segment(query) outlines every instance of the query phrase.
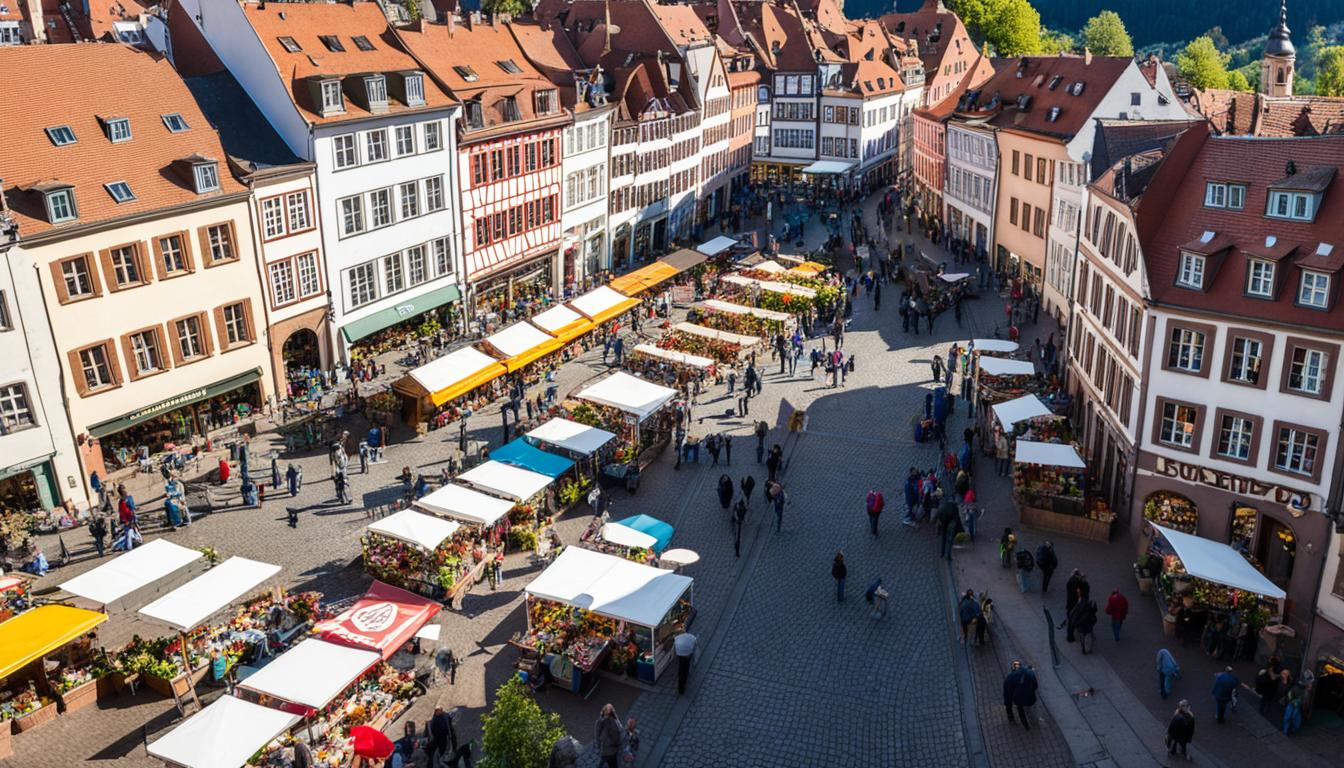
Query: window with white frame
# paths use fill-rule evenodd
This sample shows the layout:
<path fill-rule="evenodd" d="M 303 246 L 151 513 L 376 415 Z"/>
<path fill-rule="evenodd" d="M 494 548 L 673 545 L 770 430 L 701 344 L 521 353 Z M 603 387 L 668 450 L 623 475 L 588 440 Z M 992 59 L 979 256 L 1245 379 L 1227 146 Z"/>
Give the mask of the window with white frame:
<path fill-rule="evenodd" d="M 306 190 L 287 194 L 285 197 L 289 231 L 292 233 L 299 232 L 309 229 L 311 225 L 309 206 L 309 196 Z"/>
<path fill-rule="evenodd" d="M 0 387 L 0 433 L 7 433 L 36 426 L 29 402 L 26 385 L 21 382 Z"/>
<path fill-rule="evenodd" d="M 1206 183 L 1206 196 L 1204 205 L 1207 207 L 1218 208 L 1227 208 L 1228 185 L 1224 183 L 1212 182 Z"/>
<path fill-rule="evenodd" d="M 1245 184 L 1229 184 L 1227 187 L 1227 208 L 1233 210 L 1243 210 L 1245 206 L 1245 199 L 1247 188 Z"/>
<path fill-rule="evenodd" d="M 8 306 L 6 293 L 0 290 L 0 331 L 6 331 L 13 330 L 13 324 L 11 315 Z"/>
<path fill-rule="evenodd" d="M 341 199 L 338 203 L 341 213 L 341 233 L 343 237 L 358 234 L 364 230 L 364 224 L 362 199 L 359 195 Z"/>
<path fill-rule="evenodd" d="M 298 291 L 301 298 L 316 295 L 321 292 L 321 281 L 319 273 L 317 253 L 313 252 L 298 255 L 295 259 L 298 279 Z"/>
<path fill-rule="evenodd" d="M 45 194 L 44 198 L 48 212 L 50 222 L 54 224 L 74 220 L 77 216 L 73 189 L 59 189 Z"/>
<path fill-rule="evenodd" d="M 425 103 L 423 81 L 422 75 L 418 74 L 406 75 L 404 82 L 405 88 L 406 102 L 408 106 L 420 106 Z"/>
<path fill-rule="evenodd" d="M 1219 425 L 1219 434 L 1217 446 L 1217 455 L 1240 461 L 1246 461 L 1250 459 L 1250 452 L 1254 434 L 1254 423 L 1252 419 L 1238 415 L 1224 414 Z"/>
<path fill-rule="evenodd" d="M 385 295 L 390 295 L 405 289 L 405 278 L 402 261 L 402 256 L 399 252 L 383 257 L 383 268 Z"/>
<path fill-rule="evenodd" d="M 344 107 L 343 96 L 340 81 L 325 81 L 321 83 L 322 109 L 323 114 L 337 113 L 344 112 Z"/>
<path fill-rule="evenodd" d="M 333 144 L 336 169 L 343 169 L 358 165 L 358 157 L 356 149 L 354 134 L 346 134 L 333 137 Z"/>
<path fill-rule="evenodd" d="M 385 129 L 371 130 L 365 134 L 366 145 L 365 150 L 365 160 L 370 163 L 383 161 L 388 159 L 387 134 Z"/>
<path fill-rule="evenodd" d="M 218 174 L 218 167 L 216 163 L 199 163 L 192 166 L 197 194 L 202 194 L 208 192 L 220 190 L 220 182 Z"/>
<path fill-rule="evenodd" d="M 1322 396 L 1328 361 L 1328 354 L 1323 350 L 1299 346 L 1292 349 L 1289 365 L 1287 387 L 1289 391 L 1315 396 Z"/>
<path fill-rule="evenodd" d="M 1206 259 L 1201 255 L 1185 252 L 1181 252 L 1177 280 L 1177 285 L 1191 289 L 1202 290 Z"/>
<path fill-rule="evenodd" d="M 1273 298 L 1275 267 L 1273 262 L 1256 259 L 1251 259 L 1248 264 L 1248 277 L 1246 291 L 1248 295 L 1266 298 Z"/>
<path fill-rule="evenodd" d="M 416 182 L 408 182 L 399 185 L 400 218 L 404 220 L 418 216 L 420 212 L 419 208 L 418 185 Z"/>
<path fill-rule="evenodd" d="M 194 315 L 174 321 L 174 327 L 180 359 L 185 361 L 203 356 L 205 352 L 200 317 Z"/>
<path fill-rule="evenodd" d="M 165 275 L 171 275 L 187 271 L 186 252 L 186 247 L 180 234 L 165 235 L 158 238 L 157 242 L 160 259 Z"/>
<path fill-rule="evenodd" d="M 1270 190 L 1268 197 L 1266 215 L 1272 217 L 1303 221 L 1310 221 L 1314 219 L 1316 203 L 1316 195 L 1304 192 L 1295 192 Z"/>
<path fill-rule="evenodd" d="M 162 369 L 162 357 L 156 332 L 152 330 L 147 330 L 129 335 L 132 354 L 132 361 L 138 373 L 142 374 L 151 373 Z"/>
<path fill-rule="evenodd" d="M 128 118 L 113 118 L 106 121 L 106 127 L 108 138 L 114 143 L 121 143 L 131 140 L 132 134 Z"/>
<path fill-rule="evenodd" d="M 445 201 L 443 189 L 443 177 L 439 176 L 435 176 L 424 179 L 424 207 L 426 212 L 432 212 L 440 210 L 445 207 Z"/>
<path fill-rule="evenodd" d="M 1315 473 L 1319 443 L 1319 436 L 1314 433 L 1290 427 L 1281 427 L 1279 430 L 1275 454 L 1274 467 L 1282 471 L 1309 476 Z"/>
<path fill-rule="evenodd" d="M 424 124 L 423 137 L 423 148 L 425 152 L 435 151 L 441 149 L 441 130 L 440 123 L 436 121 L 432 121 Z"/>
<path fill-rule="evenodd" d="M 217 263 L 234 259 L 236 255 L 234 249 L 232 227 L 228 224 L 210 225 L 207 229 L 207 242 L 211 264 Z"/>
<path fill-rule="evenodd" d="M 1195 373 L 1202 372 L 1202 362 L 1205 343 L 1205 334 L 1199 331 L 1177 326 L 1172 326 L 1168 356 L 1168 367 L 1175 369 Z"/>
<path fill-rule="evenodd" d="M 279 237 L 285 234 L 285 214 L 283 200 L 279 197 L 273 197 L 262 201 L 263 225 L 264 239 L 270 239 Z"/>
<path fill-rule="evenodd" d="M 1228 379 L 1235 382 L 1254 385 L 1259 383 L 1263 358 L 1263 343 L 1257 339 L 1242 337 L 1233 338 L 1231 354 L 1228 371 Z"/>
<path fill-rule="evenodd" d="M 434 240 L 431 244 L 433 251 L 435 266 L 435 275 L 440 276 L 449 274 L 453 271 L 451 259 L 451 250 L 450 241 L 447 237 Z"/>
<path fill-rule="evenodd" d="M 406 252 L 407 285 L 414 286 L 425 282 L 428 278 L 426 246 L 422 244 L 408 248 Z"/>
<path fill-rule="evenodd" d="M 1197 411 L 1193 406 L 1172 402 L 1163 402 L 1159 439 L 1161 442 L 1180 447 L 1187 448 L 1192 447 L 1196 427 Z"/>
<path fill-rule="evenodd" d="M 109 258 L 112 267 L 114 280 L 117 286 L 121 287 L 141 283 L 141 273 L 137 255 L 137 248 L 133 244 L 110 249 Z"/>
<path fill-rule="evenodd" d="M 415 137 L 414 126 L 407 125 L 394 127 L 395 148 L 396 156 L 400 157 L 415 154 Z"/>
<path fill-rule="evenodd" d="M 271 263 L 268 267 L 272 291 L 273 306 L 279 307 L 293 302 L 296 298 L 293 265 L 290 261 L 285 260 Z"/>
<path fill-rule="evenodd" d="M 390 225 L 393 220 L 392 197 L 391 188 L 376 190 L 369 193 L 369 227 L 374 229 Z"/>
<path fill-rule="evenodd" d="M 1329 300 L 1330 278 L 1328 274 L 1303 270 L 1298 297 L 1298 303 L 1304 306 L 1316 308 L 1326 308 Z"/>
<path fill-rule="evenodd" d="M 386 82 L 384 76 L 380 75 L 369 76 L 364 78 L 364 83 L 369 104 L 373 107 L 385 107 L 387 103 L 387 95 Z"/>
<path fill-rule="evenodd" d="M 239 302 L 223 307 L 222 312 L 226 339 L 229 345 L 239 344 L 251 341 L 245 303 Z"/>

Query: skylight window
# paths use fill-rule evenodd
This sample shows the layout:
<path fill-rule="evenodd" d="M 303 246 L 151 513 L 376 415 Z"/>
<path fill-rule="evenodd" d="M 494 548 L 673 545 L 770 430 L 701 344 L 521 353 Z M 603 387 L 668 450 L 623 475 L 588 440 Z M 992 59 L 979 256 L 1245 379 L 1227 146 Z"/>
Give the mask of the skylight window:
<path fill-rule="evenodd" d="M 506 59 L 495 62 L 501 69 L 507 73 L 512 74 L 521 74 L 522 72 L 521 68 L 511 59 Z"/>
<path fill-rule="evenodd" d="M 375 49 L 374 45 L 370 41 L 366 36 L 360 35 L 352 36 L 352 41 L 359 50 L 364 51 L 371 51 Z"/>
<path fill-rule="evenodd" d="M 1050 107 L 1047 117 L 1047 121 L 1052 123 L 1058 120 L 1061 110 L 1061 108 L 1057 106 Z"/>
<path fill-rule="evenodd" d="M 453 69 L 457 75 L 467 82 L 474 82 L 478 80 L 478 76 L 470 66 L 464 65 L 454 65 Z"/>
<path fill-rule="evenodd" d="M 300 52 L 302 48 L 293 37 L 287 36 L 281 36 L 277 39 L 287 52 L 294 53 Z"/>
<path fill-rule="evenodd" d="M 64 146 L 70 144 L 76 143 L 77 140 L 71 127 L 66 125 L 47 128 L 45 131 L 48 137 L 55 146 Z"/>
<path fill-rule="evenodd" d="M 162 120 L 169 131 L 173 133 L 180 133 L 188 130 L 189 126 L 183 117 L 180 113 L 170 113 L 162 116 Z"/>
<path fill-rule="evenodd" d="M 116 181 L 104 185 L 116 203 L 124 203 L 137 199 L 126 181 Z"/>
<path fill-rule="evenodd" d="M 1063 79 L 1063 75 L 1054 75 L 1051 79 L 1047 88 L 1052 91 L 1056 90 L 1061 83 Z"/>
<path fill-rule="evenodd" d="M 1075 81 L 1068 91 L 1074 96 L 1080 96 L 1083 92 L 1086 84 L 1082 81 Z"/>
<path fill-rule="evenodd" d="M 320 35 L 319 39 L 328 50 L 332 52 L 345 52 L 343 45 L 337 36 L 333 35 Z"/>

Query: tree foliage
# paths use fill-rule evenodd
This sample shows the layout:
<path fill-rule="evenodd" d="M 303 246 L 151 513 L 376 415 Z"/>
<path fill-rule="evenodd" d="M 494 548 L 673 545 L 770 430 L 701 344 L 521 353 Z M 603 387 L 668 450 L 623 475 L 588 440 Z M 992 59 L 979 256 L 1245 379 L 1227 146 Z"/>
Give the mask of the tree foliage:
<path fill-rule="evenodd" d="M 1133 43 L 1122 19 L 1116 12 L 1107 10 L 1089 19 L 1082 31 L 1082 39 L 1087 48 L 1094 54 L 1104 56 L 1115 56 L 1132 57 L 1134 53 Z"/>
<path fill-rule="evenodd" d="M 1328 96 L 1344 96 L 1344 46 L 1329 46 L 1322 49 L 1316 61 L 1315 91 L 1317 95 Z"/>
<path fill-rule="evenodd" d="M 512 16 L 519 16 L 531 10 L 533 3 L 528 0 L 484 0 L 481 7 L 490 14 L 502 14 Z"/>
<path fill-rule="evenodd" d="M 483 755 L 477 765 L 483 768 L 546 768 L 552 747 L 565 733 L 557 713 L 543 713 L 533 698 L 529 696 L 519 678 L 514 676 L 496 691 L 495 700 L 490 712 L 482 716 L 482 739 Z"/>
<path fill-rule="evenodd" d="M 1217 88 L 1226 88 L 1228 84 L 1228 73 L 1226 67 L 1229 57 L 1218 50 L 1209 36 L 1202 36 L 1190 42 L 1177 56 L 1176 63 L 1179 71 L 1193 87 L 1200 89 Z"/>
<path fill-rule="evenodd" d="M 1075 51 L 1076 44 L 1072 36 L 1068 32 L 1042 29 L 1040 51 L 1044 55 L 1056 55 L 1062 53 L 1071 53 Z"/>
<path fill-rule="evenodd" d="M 979 22 L 983 40 L 989 43 L 998 55 L 1007 57 L 1035 54 L 1041 50 L 1041 33 L 1040 16 L 1027 0 L 977 0 L 985 6 L 984 19 Z"/>
<path fill-rule="evenodd" d="M 1233 70 L 1228 73 L 1227 84 L 1227 88 L 1231 90 L 1251 93 L 1252 89 L 1249 81 L 1246 77 L 1240 70 Z"/>

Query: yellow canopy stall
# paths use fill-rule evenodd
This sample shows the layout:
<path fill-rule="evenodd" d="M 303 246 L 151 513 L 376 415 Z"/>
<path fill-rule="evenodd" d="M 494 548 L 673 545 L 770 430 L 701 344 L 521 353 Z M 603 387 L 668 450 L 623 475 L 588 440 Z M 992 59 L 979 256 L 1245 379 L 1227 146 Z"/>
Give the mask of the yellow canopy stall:
<path fill-rule="evenodd" d="M 532 317 L 530 322 L 555 337 L 563 344 L 567 344 L 576 338 L 594 329 L 593 322 L 564 304 L 558 304 Z"/>
<path fill-rule="evenodd" d="M 591 320 L 593 324 L 598 325 L 619 316 L 639 304 L 638 300 L 629 298 L 607 286 L 600 286 L 567 302 L 570 307 Z"/>
<path fill-rule="evenodd" d="M 99 612 L 63 605 L 43 605 L 16 616 L 0 624 L 0 679 L 5 678 L 91 630 L 108 619 L 107 615 Z"/>
<path fill-rule="evenodd" d="M 608 283 L 609 287 L 627 296 L 634 296 L 655 286 L 677 275 L 680 271 L 674 266 L 662 261 L 655 262 L 613 279 Z"/>
<path fill-rule="evenodd" d="M 540 328 L 525 321 L 519 321 L 486 338 L 484 342 L 501 356 L 508 372 L 514 372 L 539 359 L 544 356 L 562 348 L 564 343 Z"/>

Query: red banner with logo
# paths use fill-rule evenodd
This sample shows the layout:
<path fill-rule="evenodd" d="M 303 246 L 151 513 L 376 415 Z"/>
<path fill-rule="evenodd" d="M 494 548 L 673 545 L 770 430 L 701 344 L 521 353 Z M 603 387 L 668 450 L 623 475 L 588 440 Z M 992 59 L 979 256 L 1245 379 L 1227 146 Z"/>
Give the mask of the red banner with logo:
<path fill-rule="evenodd" d="M 329 642 L 378 651 L 386 661 L 442 609 L 439 603 L 380 581 L 375 581 L 369 590 L 348 610 L 332 619 L 320 623 L 314 628 L 321 639 Z"/>

